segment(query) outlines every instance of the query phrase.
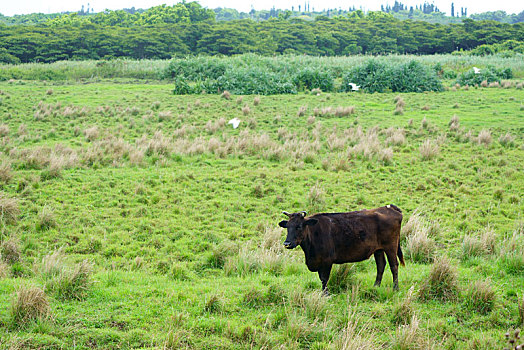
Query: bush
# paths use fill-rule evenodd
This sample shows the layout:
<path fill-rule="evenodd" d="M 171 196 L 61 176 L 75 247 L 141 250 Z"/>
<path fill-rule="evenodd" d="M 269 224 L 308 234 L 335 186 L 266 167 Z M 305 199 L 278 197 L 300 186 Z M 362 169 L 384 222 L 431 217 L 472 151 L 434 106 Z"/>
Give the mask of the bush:
<path fill-rule="evenodd" d="M 500 82 L 501 79 L 510 79 L 514 76 L 510 68 L 502 69 L 498 69 L 494 67 L 489 66 L 486 68 L 481 69 L 479 73 L 476 74 L 474 70 L 471 69 L 463 73 L 458 77 L 456 82 L 462 86 L 468 85 L 472 86 L 477 85 L 482 86 L 484 81 L 488 83 L 495 82 L 501 83 Z"/>
<path fill-rule="evenodd" d="M 297 73 L 294 77 L 293 81 L 298 91 L 306 90 L 319 89 L 324 92 L 329 92 L 334 90 L 334 80 L 330 72 L 320 70 L 316 69 L 306 68 Z"/>
<path fill-rule="evenodd" d="M 347 73 L 343 78 L 342 91 L 350 91 L 349 83 L 354 83 L 358 85 L 367 92 L 384 92 L 388 91 L 397 92 L 410 92 L 439 91 L 443 91 L 443 85 L 433 70 L 427 68 L 420 63 L 415 61 L 411 61 L 407 63 L 387 64 L 374 60 L 369 60 L 363 65 L 354 68 Z"/>

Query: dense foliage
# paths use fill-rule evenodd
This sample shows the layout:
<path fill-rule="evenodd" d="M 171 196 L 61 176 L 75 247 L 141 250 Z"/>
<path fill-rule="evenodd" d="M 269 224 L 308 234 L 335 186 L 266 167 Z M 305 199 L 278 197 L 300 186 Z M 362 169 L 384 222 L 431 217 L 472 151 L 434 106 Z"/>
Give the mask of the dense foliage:
<path fill-rule="evenodd" d="M 295 57 L 286 57 L 282 59 L 278 59 L 254 55 L 244 55 L 231 58 L 205 57 L 173 59 L 163 73 L 164 78 L 175 78 L 174 94 L 188 94 L 204 92 L 215 93 L 226 90 L 235 94 L 257 94 L 266 95 L 297 92 L 318 89 L 325 92 L 340 91 L 350 91 L 349 83 L 355 83 L 367 92 L 383 92 L 387 91 L 404 92 L 441 91 L 443 87 L 435 70 L 428 67 L 417 61 L 405 59 L 397 61 L 374 58 L 367 58 L 361 65 L 354 66 L 347 64 L 343 66 L 324 61 L 320 62 L 299 60 Z"/>
<path fill-rule="evenodd" d="M 481 45 L 501 43 L 508 40 L 524 41 L 524 23 L 506 24 L 489 21 L 475 21 L 467 19 L 461 24 L 444 25 L 413 21 L 401 21 L 384 12 L 371 12 L 366 15 L 355 10 L 350 17 L 317 17 L 314 22 L 297 19 L 273 19 L 257 23 L 249 19 L 223 22 L 216 22 L 209 16 L 209 12 L 194 4 L 194 11 L 159 6 L 142 13 L 130 14 L 116 11 L 85 17 L 74 15 L 60 17 L 45 24 L 32 26 L 18 25 L 8 26 L 0 25 L 0 62 L 10 63 L 25 62 L 52 62 L 61 60 L 110 59 L 121 57 L 141 59 L 146 58 L 167 58 L 183 56 L 190 54 L 219 55 L 232 55 L 246 53 L 256 53 L 264 55 L 285 54 L 289 53 L 328 56 L 358 54 L 408 53 L 425 54 L 448 53 L 458 50 L 471 50 Z"/>

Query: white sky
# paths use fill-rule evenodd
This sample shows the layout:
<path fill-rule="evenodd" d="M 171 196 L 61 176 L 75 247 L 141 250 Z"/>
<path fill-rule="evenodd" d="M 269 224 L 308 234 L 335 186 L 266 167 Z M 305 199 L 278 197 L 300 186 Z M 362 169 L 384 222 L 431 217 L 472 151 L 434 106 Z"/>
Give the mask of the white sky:
<path fill-rule="evenodd" d="M 49 13 L 80 10 L 83 4 L 87 9 L 87 4 L 97 12 L 107 9 L 138 8 L 147 8 L 162 4 L 172 5 L 178 1 L 174 0 L 54 0 L 0 0 L 0 13 L 8 16 L 38 12 Z M 442 11 L 449 15 L 452 1 L 455 5 L 455 11 L 460 11 L 460 7 L 467 7 L 469 14 L 488 11 L 504 10 L 509 13 L 518 13 L 524 10 L 524 4 L 518 0 L 501 0 L 497 1 L 475 0 L 436 0 L 432 2 Z M 198 1 L 202 6 L 210 8 L 222 7 L 233 8 L 247 13 L 252 7 L 258 10 L 269 9 L 274 6 L 283 9 L 290 9 L 293 5 L 297 11 L 299 3 L 304 8 L 304 1 L 286 0 L 202 0 Z M 320 10 L 327 8 L 341 8 L 346 9 L 353 6 L 367 10 L 379 10 L 381 4 L 393 4 L 395 0 L 310 0 L 310 9 Z M 408 6 L 413 6 L 424 3 L 424 0 L 406 0 L 401 2 Z"/>

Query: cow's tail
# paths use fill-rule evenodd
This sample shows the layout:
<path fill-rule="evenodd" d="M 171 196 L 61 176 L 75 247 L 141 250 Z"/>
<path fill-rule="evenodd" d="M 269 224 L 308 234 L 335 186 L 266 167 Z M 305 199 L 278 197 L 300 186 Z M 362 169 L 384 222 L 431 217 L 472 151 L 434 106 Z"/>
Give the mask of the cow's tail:
<path fill-rule="evenodd" d="M 404 258 L 403 257 L 403 253 L 401 249 L 400 242 L 399 240 L 398 246 L 397 255 L 399 259 L 401 265 L 404 266 L 405 266 Z"/>

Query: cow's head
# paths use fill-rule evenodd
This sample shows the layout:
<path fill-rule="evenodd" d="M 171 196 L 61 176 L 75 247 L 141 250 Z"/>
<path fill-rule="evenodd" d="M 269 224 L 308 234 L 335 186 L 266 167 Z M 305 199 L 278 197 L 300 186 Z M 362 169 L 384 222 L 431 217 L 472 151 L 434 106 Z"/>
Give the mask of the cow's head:
<path fill-rule="evenodd" d="M 301 244 L 301 243 L 304 238 L 304 230 L 306 226 L 310 226 L 316 224 L 318 220 L 313 218 L 307 219 L 305 217 L 307 213 L 305 211 L 291 214 L 286 212 L 282 213 L 288 216 L 289 220 L 284 220 L 279 223 L 279 226 L 287 229 L 287 235 L 286 239 L 284 243 L 285 248 L 292 249 Z"/>

